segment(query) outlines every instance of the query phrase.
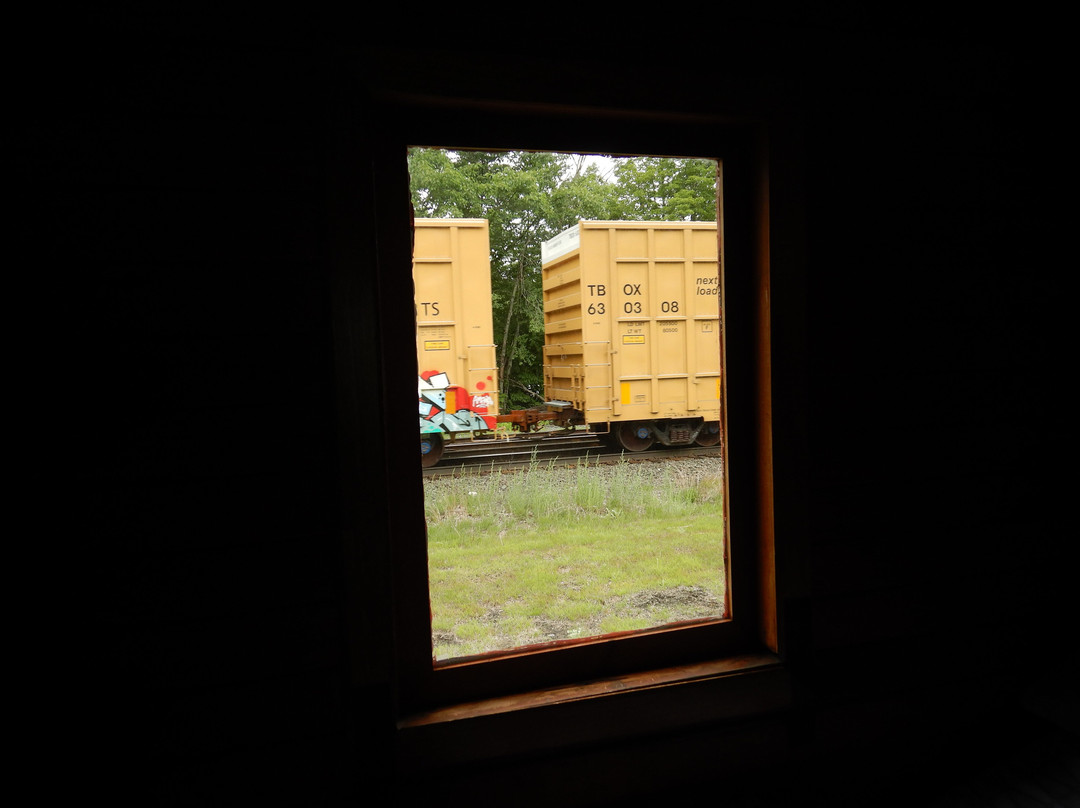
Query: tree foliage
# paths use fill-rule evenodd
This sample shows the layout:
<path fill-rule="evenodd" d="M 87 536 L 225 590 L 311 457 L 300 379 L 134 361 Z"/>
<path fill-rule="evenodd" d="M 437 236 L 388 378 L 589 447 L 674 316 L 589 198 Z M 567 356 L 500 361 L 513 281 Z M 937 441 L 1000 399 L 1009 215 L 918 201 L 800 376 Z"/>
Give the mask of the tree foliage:
<path fill-rule="evenodd" d="M 581 220 L 715 220 L 715 162 L 669 158 L 627 158 L 616 161 L 612 181 L 602 176 L 596 164 L 579 155 L 516 151 L 506 152 L 453 151 L 433 149 L 412 149 L 409 155 L 411 191 L 415 216 L 431 218 L 483 218 L 489 221 L 494 329 L 497 351 L 499 381 L 503 410 L 535 406 L 543 401 L 542 363 L 543 331 L 540 244 Z"/>
<path fill-rule="evenodd" d="M 620 207 L 620 218 L 629 220 L 700 221 L 716 221 L 716 165 L 711 161 L 668 158 L 633 157 L 617 161 L 615 169 Z"/>

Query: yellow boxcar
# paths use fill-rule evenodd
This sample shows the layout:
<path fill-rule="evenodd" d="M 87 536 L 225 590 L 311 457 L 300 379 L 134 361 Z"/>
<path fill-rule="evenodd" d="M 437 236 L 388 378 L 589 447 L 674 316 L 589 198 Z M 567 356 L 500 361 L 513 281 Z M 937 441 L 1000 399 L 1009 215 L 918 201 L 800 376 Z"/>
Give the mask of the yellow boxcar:
<path fill-rule="evenodd" d="M 716 223 L 582 221 L 541 246 L 545 327 L 544 372 L 546 399 L 571 406 L 592 429 L 609 432 L 626 450 L 639 451 L 658 441 L 666 445 L 696 444 L 713 445 L 720 440 L 721 404 L 720 263 Z"/>
<path fill-rule="evenodd" d="M 471 401 L 456 400 L 456 407 L 466 407 L 483 414 L 497 415 L 499 407 L 495 349 L 493 338 L 488 222 L 484 219 L 416 219 L 414 230 L 413 276 L 415 297 L 417 358 L 420 377 L 440 387 L 457 386 L 467 391 Z"/>

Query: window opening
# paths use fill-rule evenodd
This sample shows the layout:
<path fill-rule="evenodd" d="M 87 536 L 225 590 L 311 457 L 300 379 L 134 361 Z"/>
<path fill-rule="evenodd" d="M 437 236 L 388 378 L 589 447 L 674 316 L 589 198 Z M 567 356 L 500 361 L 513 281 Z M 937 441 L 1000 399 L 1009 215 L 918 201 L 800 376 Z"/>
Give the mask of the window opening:
<path fill-rule="evenodd" d="M 423 470 L 433 657 L 436 665 L 690 623 L 723 621 L 731 614 L 723 458 L 722 223 L 716 160 L 663 157 L 618 157 L 523 151 L 497 152 L 412 148 L 408 157 L 414 220 L 413 251 L 421 460 Z"/>

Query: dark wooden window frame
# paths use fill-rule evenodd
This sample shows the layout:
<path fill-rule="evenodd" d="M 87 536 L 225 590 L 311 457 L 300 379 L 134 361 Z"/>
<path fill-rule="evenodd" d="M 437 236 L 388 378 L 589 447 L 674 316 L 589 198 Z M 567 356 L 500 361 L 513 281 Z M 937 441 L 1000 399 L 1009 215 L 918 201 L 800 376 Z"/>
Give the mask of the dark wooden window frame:
<path fill-rule="evenodd" d="M 432 656 L 422 483 L 414 451 L 386 452 L 386 478 L 395 481 L 390 515 L 395 671 L 399 742 L 410 759 L 437 758 L 443 764 L 506 754 L 506 727 L 527 728 L 513 734 L 522 755 L 566 743 L 558 727 L 567 718 L 585 722 L 599 737 L 622 731 L 614 715 L 635 714 L 639 732 L 780 708 L 788 699 L 786 672 L 779 656 L 772 509 L 769 286 L 769 184 L 766 129 L 759 121 L 478 104 L 448 106 L 441 102 L 393 99 L 381 108 L 372 166 L 378 279 L 372 291 L 380 315 L 382 383 L 387 390 L 409 390 L 414 385 L 411 252 L 406 151 L 409 146 L 691 156 L 717 159 L 722 168 L 725 415 L 728 513 L 733 612 L 730 619 L 514 652 L 488 659 L 436 666 Z M 381 440 L 387 446 L 406 445 L 416 423 L 409 409 L 387 410 Z"/>

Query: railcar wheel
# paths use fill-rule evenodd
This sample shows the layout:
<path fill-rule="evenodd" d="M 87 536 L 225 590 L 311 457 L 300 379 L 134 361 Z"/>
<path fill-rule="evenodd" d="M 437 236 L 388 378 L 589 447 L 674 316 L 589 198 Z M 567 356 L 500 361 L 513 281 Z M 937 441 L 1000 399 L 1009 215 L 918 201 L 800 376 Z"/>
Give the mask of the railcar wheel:
<path fill-rule="evenodd" d="M 719 422 L 706 422 L 703 426 L 695 440 L 695 442 L 698 446 L 709 447 L 719 444 L 721 435 Z"/>
<path fill-rule="evenodd" d="M 443 453 L 444 444 L 443 439 L 440 435 L 432 433 L 422 434 L 420 440 L 421 462 L 424 469 L 435 465 L 440 459 Z"/>
<path fill-rule="evenodd" d="M 653 444 L 654 440 L 651 430 L 646 424 L 628 422 L 618 424 L 614 431 L 617 443 L 622 448 L 629 452 L 638 452 L 648 450 Z"/>

